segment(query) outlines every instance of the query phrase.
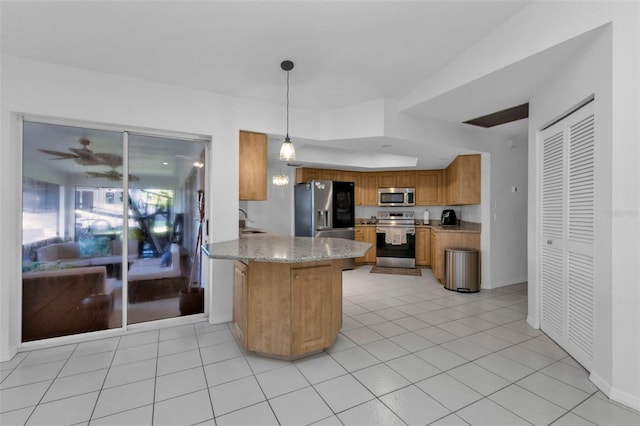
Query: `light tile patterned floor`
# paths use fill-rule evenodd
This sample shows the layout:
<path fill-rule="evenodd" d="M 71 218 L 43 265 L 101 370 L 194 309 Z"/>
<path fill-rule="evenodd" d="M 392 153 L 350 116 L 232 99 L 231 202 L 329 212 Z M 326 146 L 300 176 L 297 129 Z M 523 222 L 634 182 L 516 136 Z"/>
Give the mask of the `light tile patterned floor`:
<path fill-rule="evenodd" d="M 427 425 L 555 424 L 560 425 L 640 425 L 640 413 L 608 400 L 588 379 L 588 373 L 545 335 L 526 325 L 526 284 L 472 294 L 459 294 L 445 290 L 434 280 L 430 270 L 423 270 L 423 277 L 371 274 L 368 266 L 344 273 L 344 327 L 335 344 L 324 353 L 292 362 L 263 358 L 241 351 L 226 324 L 212 325 L 201 323 L 22 353 L 0 367 L 0 424 L 185 425 L 190 424 L 219 425 Z"/>

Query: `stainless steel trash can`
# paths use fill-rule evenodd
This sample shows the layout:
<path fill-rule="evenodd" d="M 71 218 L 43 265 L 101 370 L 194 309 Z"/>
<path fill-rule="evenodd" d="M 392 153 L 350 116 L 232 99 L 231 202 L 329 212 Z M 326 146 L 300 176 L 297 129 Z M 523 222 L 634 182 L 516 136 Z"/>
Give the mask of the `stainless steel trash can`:
<path fill-rule="evenodd" d="M 444 287 L 449 290 L 463 292 L 478 292 L 480 289 L 479 276 L 479 251 L 475 249 L 453 248 L 445 249 L 445 282 Z"/>

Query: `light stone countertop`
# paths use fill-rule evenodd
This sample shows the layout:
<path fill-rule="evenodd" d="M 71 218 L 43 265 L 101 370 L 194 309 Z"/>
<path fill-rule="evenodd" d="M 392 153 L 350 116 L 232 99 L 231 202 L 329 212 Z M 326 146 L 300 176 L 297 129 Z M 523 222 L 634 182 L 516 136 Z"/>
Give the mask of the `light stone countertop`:
<path fill-rule="evenodd" d="M 372 244 L 339 238 L 325 238 L 295 237 L 266 232 L 242 235 L 239 239 L 203 245 L 202 250 L 208 257 L 216 259 L 225 259 L 247 261 L 251 260 L 256 261 L 280 263 L 291 263 L 360 257 L 364 255 L 372 246 Z"/>

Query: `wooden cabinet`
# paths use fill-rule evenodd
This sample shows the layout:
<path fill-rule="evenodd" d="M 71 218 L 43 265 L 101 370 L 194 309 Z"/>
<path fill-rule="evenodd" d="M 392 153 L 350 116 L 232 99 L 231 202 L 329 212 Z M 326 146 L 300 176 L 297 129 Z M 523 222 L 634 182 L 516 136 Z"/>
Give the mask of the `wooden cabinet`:
<path fill-rule="evenodd" d="M 443 283 L 445 278 L 444 274 L 445 268 L 445 249 L 450 248 L 459 248 L 480 249 L 480 233 L 464 232 L 436 232 L 431 233 L 432 245 L 432 251 L 431 256 L 432 262 L 431 266 L 436 279 Z"/>
<path fill-rule="evenodd" d="M 437 242 L 436 233 L 433 228 L 431 228 L 430 233 L 430 264 L 435 277 L 436 272 L 435 271 L 437 247 L 436 244 Z"/>
<path fill-rule="evenodd" d="M 473 155 L 462 155 L 457 157 L 447 168 L 445 172 L 446 180 L 446 204 L 451 205 L 480 204 L 481 198 L 481 156 L 477 154 Z"/>
<path fill-rule="evenodd" d="M 364 172 L 361 176 L 363 194 L 362 195 L 362 205 L 369 206 L 377 206 L 378 202 L 377 198 L 378 196 L 378 173 L 370 172 Z"/>
<path fill-rule="evenodd" d="M 361 173 L 353 171 L 342 171 L 342 180 L 348 182 L 354 182 L 354 203 L 356 206 L 363 205 L 363 191 L 361 177 Z"/>
<path fill-rule="evenodd" d="M 313 180 L 319 180 L 321 173 L 321 169 L 311 168 L 296 168 L 296 183 L 307 182 Z"/>
<path fill-rule="evenodd" d="M 240 131 L 239 138 L 239 199 L 243 201 L 259 201 L 267 199 L 267 141 L 268 139 L 266 134 L 243 131 Z"/>
<path fill-rule="evenodd" d="M 232 332 L 245 350 L 288 358 L 293 358 L 330 347 L 335 340 L 342 325 L 342 259 L 324 261 L 293 263 L 243 262 L 235 261 L 234 276 L 233 319 Z"/>
<path fill-rule="evenodd" d="M 371 249 L 363 257 L 359 257 L 355 259 L 356 263 L 376 263 L 376 235 L 375 226 L 371 225 L 365 225 L 361 226 L 355 226 L 355 240 L 365 242 L 372 244 Z"/>
<path fill-rule="evenodd" d="M 416 187 L 416 172 L 412 170 L 406 171 L 398 171 L 378 172 L 378 187 L 382 188 L 395 187 Z"/>
<path fill-rule="evenodd" d="M 431 266 L 431 228 L 423 227 L 416 227 L 416 234 L 415 246 L 416 266 Z"/>
<path fill-rule="evenodd" d="M 423 170 L 415 172 L 416 194 L 416 205 L 424 206 L 435 205 L 443 205 L 442 188 L 443 187 L 442 180 L 443 174 L 442 170 Z"/>

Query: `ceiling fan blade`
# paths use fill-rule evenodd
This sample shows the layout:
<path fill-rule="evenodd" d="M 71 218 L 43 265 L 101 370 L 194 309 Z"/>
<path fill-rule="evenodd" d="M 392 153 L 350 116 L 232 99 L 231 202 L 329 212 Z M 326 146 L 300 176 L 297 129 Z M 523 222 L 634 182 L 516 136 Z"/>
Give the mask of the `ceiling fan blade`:
<path fill-rule="evenodd" d="M 85 165 L 100 165 L 105 164 L 105 161 L 99 156 L 95 154 L 90 150 L 85 148 L 80 149 L 76 148 L 69 148 L 70 151 L 74 152 L 77 156 L 82 162 L 78 163 Z"/>
<path fill-rule="evenodd" d="M 38 151 L 42 152 L 49 155 L 53 155 L 61 158 L 52 158 L 52 160 L 71 159 L 77 159 L 80 157 L 74 153 L 56 151 L 43 149 L 38 149 Z"/>

